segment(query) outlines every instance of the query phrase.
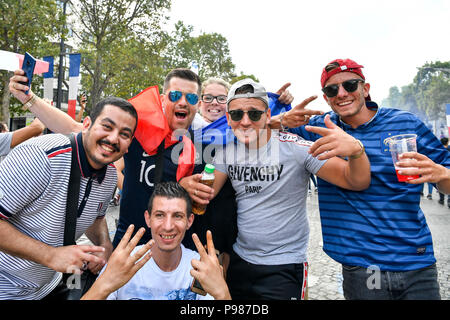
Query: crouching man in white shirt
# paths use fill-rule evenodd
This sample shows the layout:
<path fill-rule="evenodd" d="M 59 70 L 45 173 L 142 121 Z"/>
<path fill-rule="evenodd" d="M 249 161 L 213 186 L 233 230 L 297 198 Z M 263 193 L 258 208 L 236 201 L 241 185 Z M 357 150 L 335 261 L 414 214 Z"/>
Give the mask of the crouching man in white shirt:
<path fill-rule="evenodd" d="M 152 239 L 147 244 L 135 247 L 145 231 L 142 227 L 130 241 L 134 226 L 130 226 L 122 240 L 111 256 L 103 272 L 82 299 L 137 300 L 174 300 L 231 299 L 223 274 L 222 269 L 216 256 L 211 233 L 207 232 L 207 250 L 203 247 L 197 236 L 193 234 L 193 239 L 196 245 L 198 253 L 184 247 L 181 243 L 187 230 L 193 224 L 194 216 L 191 211 L 191 200 L 188 193 L 176 182 L 164 182 L 155 186 L 154 192 L 150 199 L 148 208 L 145 212 L 145 220 L 152 233 Z M 195 277 L 200 282 L 207 294 L 203 296 L 192 291 L 191 286 Z"/>

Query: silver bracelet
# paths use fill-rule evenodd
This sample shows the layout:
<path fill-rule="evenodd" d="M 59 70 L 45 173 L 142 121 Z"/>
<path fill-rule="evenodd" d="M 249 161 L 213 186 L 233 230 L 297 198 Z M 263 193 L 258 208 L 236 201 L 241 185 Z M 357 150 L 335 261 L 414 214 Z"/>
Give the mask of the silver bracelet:
<path fill-rule="evenodd" d="M 282 123 L 283 119 L 286 112 L 282 113 L 281 116 L 280 121 L 281 131 L 285 132 L 288 131 L 289 127 L 286 126 L 286 128 Z"/>

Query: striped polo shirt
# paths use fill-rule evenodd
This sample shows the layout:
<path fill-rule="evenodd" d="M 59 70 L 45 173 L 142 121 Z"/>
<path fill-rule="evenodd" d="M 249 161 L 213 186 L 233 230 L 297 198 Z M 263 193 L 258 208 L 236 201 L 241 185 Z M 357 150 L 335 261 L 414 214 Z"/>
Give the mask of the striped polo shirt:
<path fill-rule="evenodd" d="M 18 230 L 26 235 L 55 247 L 63 246 L 66 204 L 68 185 L 70 174 L 72 148 L 68 137 L 60 134 L 50 134 L 28 140 L 15 148 L 4 160 L 0 165 L 0 217 L 8 222 Z M 107 166 L 101 170 L 93 170 L 88 164 L 82 142 L 82 134 L 77 134 L 77 148 L 78 162 L 81 172 L 79 207 L 83 209 L 78 212 L 75 238 L 78 239 L 92 224 L 98 218 L 103 218 L 116 185 L 117 179 L 115 168 L 111 165 Z M 61 274 L 37 263 L 0 252 L 0 299 L 40 299 L 46 296 L 59 282 Z"/>
<path fill-rule="evenodd" d="M 319 205 L 323 235 L 324 251 L 333 259 L 343 264 L 362 267 L 377 266 L 384 271 L 406 271 L 419 269 L 432 265 L 435 261 L 431 234 L 424 215 L 420 207 L 420 198 L 422 185 L 414 185 L 398 182 L 390 152 L 384 141 L 387 137 L 399 134 L 417 134 L 417 142 L 418 152 L 427 156 L 436 163 L 450 167 L 449 153 L 427 127 L 414 115 L 408 112 L 387 108 L 378 108 L 375 116 L 368 122 L 354 129 L 340 120 L 337 114 L 329 112 L 332 121 L 348 133 L 363 142 L 371 165 L 371 183 L 368 189 L 361 191 L 351 191 L 343 189 L 319 179 Z M 302 126 L 291 130 L 307 139 L 315 142 L 321 136 L 306 131 Z M 313 117 L 310 121 L 309 125 L 324 127 L 324 115 Z M 376 104 L 369 102 L 373 107 L 377 108 Z"/>
<path fill-rule="evenodd" d="M 0 133 L 0 156 L 4 156 L 8 154 L 10 151 L 10 147 L 13 133 L 11 132 L 6 132 L 4 133 Z"/>

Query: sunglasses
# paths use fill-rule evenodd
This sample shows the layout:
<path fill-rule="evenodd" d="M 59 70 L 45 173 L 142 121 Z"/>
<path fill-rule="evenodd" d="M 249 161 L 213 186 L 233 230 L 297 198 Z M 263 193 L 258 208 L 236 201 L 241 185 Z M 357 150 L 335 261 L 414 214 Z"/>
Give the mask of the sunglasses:
<path fill-rule="evenodd" d="M 360 79 L 353 79 L 342 82 L 341 84 L 333 84 L 322 88 L 322 90 L 326 96 L 330 98 L 334 97 L 338 94 L 339 90 L 339 86 L 342 85 L 342 86 L 346 91 L 350 93 L 356 91 L 360 82 L 364 83 L 364 80 Z"/>
<path fill-rule="evenodd" d="M 247 113 L 248 116 L 251 121 L 256 122 L 260 120 L 263 113 L 264 115 L 265 111 L 255 110 L 245 111 L 238 109 L 236 110 L 232 110 L 228 111 L 228 112 L 230 116 L 233 121 L 239 121 L 243 119 L 244 113 Z"/>
<path fill-rule="evenodd" d="M 197 94 L 191 93 L 187 93 L 185 94 L 186 100 L 187 102 L 192 105 L 196 105 L 198 102 L 199 98 Z M 183 94 L 181 91 L 170 91 L 168 95 L 170 101 L 173 102 L 180 100 Z"/>
<path fill-rule="evenodd" d="M 206 94 L 202 95 L 202 101 L 206 103 L 212 103 L 215 98 L 217 102 L 221 104 L 225 104 L 227 101 L 227 96 L 225 95 L 214 96 L 209 94 Z"/>

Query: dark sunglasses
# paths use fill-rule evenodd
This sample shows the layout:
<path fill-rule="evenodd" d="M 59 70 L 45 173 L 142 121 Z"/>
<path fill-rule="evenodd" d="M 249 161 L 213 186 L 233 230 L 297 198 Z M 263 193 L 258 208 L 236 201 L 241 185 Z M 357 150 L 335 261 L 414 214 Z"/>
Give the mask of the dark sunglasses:
<path fill-rule="evenodd" d="M 202 101 L 206 103 L 211 103 L 215 98 L 218 103 L 223 104 L 227 102 L 227 96 L 225 95 L 214 96 L 209 94 L 205 94 L 203 95 L 202 96 Z"/>
<path fill-rule="evenodd" d="M 353 79 L 342 82 L 341 84 L 333 84 L 322 88 L 322 90 L 326 96 L 330 98 L 334 97 L 338 94 L 339 90 L 339 86 L 342 85 L 342 86 L 346 91 L 350 93 L 355 91 L 358 87 L 358 85 L 360 82 L 364 83 L 364 80 L 360 79 Z"/>
<path fill-rule="evenodd" d="M 187 93 L 185 94 L 186 100 L 189 104 L 194 105 L 198 103 L 199 98 L 197 94 L 191 93 Z M 170 91 L 168 95 L 171 102 L 175 102 L 181 99 L 181 98 L 183 94 L 181 91 Z"/>
<path fill-rule="evenodd" d="M 250 120 L 254 122 L 256 122 L 260 120 L 262 115 L 266 112 L 265 111 L 255 110 L 244 111 L 239 109 L 235 110 L 232 110 L 228 111 L 228 112 L 230 116 L 233 121 L 239 121 L 243 119 L 244 113 L 247 113 Z"/>

